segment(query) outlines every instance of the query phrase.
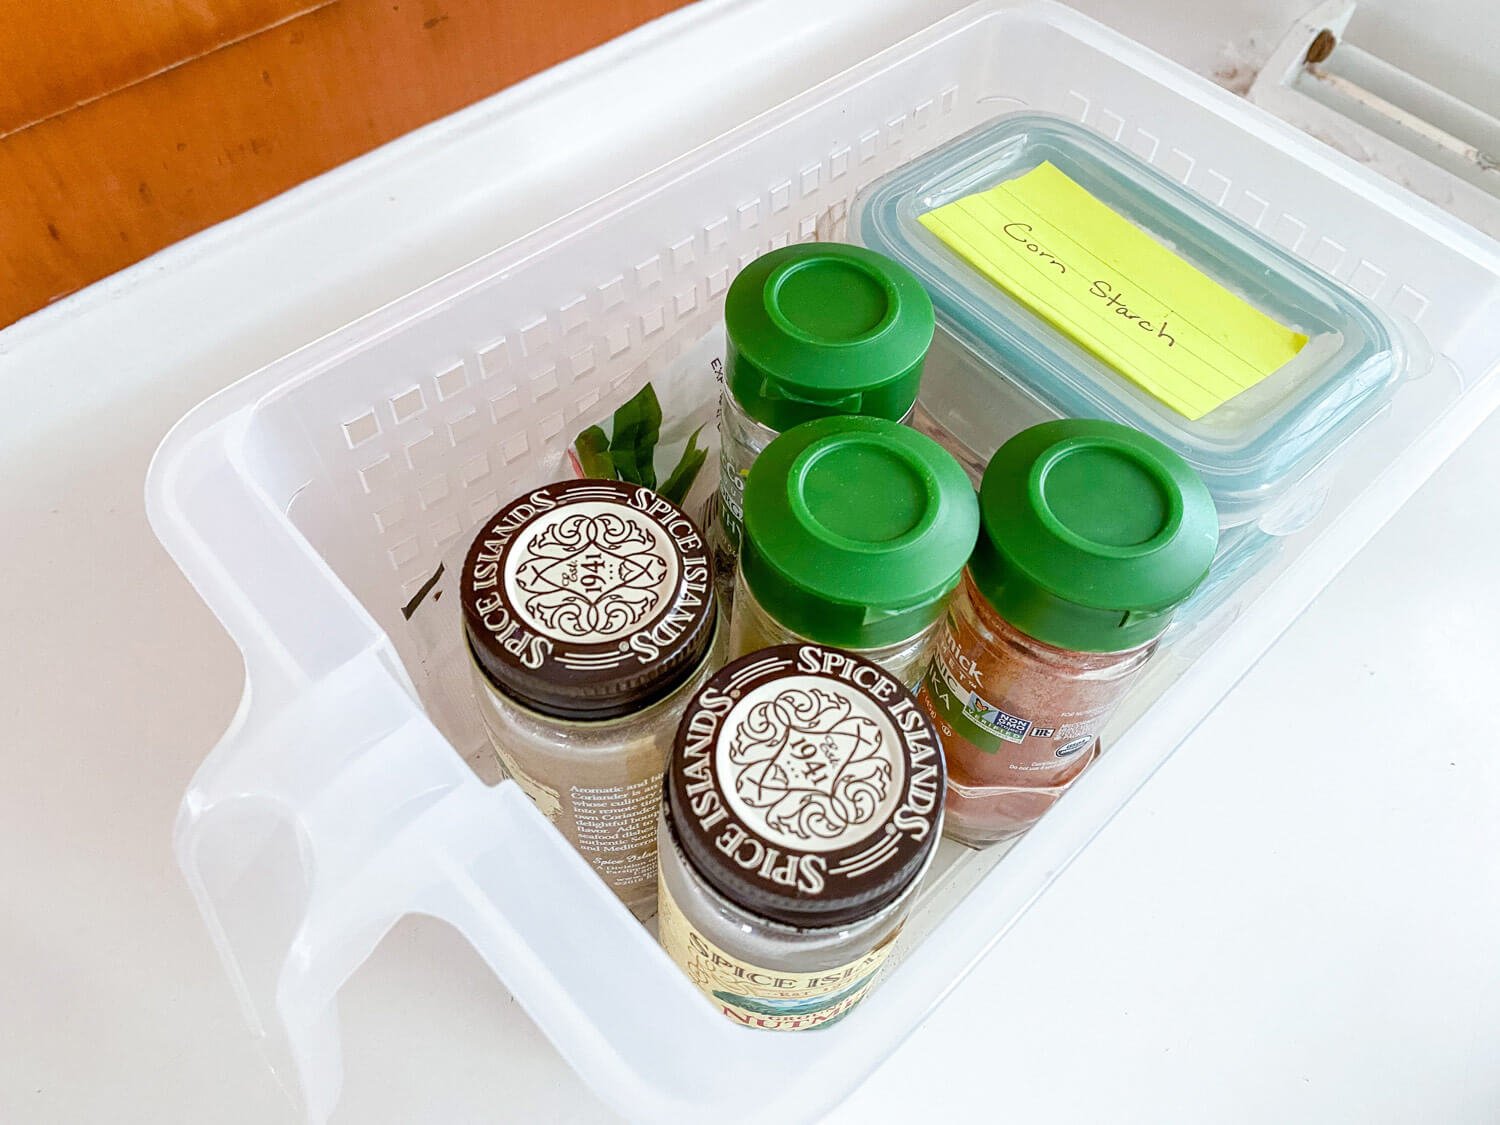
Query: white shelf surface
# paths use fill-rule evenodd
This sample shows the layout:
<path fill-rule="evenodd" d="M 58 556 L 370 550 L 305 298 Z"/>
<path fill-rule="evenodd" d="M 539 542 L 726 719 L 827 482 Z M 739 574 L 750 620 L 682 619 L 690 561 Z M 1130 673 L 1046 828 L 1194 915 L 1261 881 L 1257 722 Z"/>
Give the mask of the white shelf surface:
<path fill-rule="evenodd" d="M 1500 1113 L 1500 916 L 1500 591 L 1493 578 L 1500 540 L 1500 417 L 1490 419 L 1380 534 L 905 1046 L 833 1118 L 842 1123 L 962 1116 L 1032 1122 L 1497 1121 Z M 505 165 L 527 146 L 482 106 L 336 173 L 0 333 L 0 494 L 10 547 L 1 554 L 0 767 L 0 1121 L 293 1121 L 265 1074 L 170 851 L 170 825 L 189 777 L 237 704 L 242 677 L 235 649 L 151 537 L 140 487 L 150 453 L 172 420 L 227 381 L 464 261 L 466 237 L 491 244 L 548 216 L 504 207 Z M 341 996 L 348 1078 L 337 1122 L 605 1121 L 610 1119 L 454 934 L 408 919 Z M 576 102 L 567 121 L 580 143 L 618 145 L 624 170 L 644 168 L 736 115 L 731 102 L 628 136 L 629 106 Z M 882 40 L 959 6 L 844 2 L 819 7 L 824 19 L 859 19 L 842 55 L 807 64 L 830 72 Z M 600 88 L 627 89 L 650 29 L 572 66 Z M 444 138 L 495 131 L 488 164 L 446 164 Z M 686 72 L 765 68 L 765 51 L 684 57 Z M 729 7 L 750 26 L 806 7 L 767 0 Z M 560 156 L 555 209 L 587 200 L 603 186 L 568 179 Z M 369 230 L 402 232 L 372 248 Z"/>

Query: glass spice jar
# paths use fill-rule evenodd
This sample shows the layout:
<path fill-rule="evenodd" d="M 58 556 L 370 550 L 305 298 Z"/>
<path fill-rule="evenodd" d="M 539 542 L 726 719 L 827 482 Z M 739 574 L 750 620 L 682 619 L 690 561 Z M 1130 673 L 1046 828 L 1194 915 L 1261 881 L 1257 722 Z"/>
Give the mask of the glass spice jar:
<path fill-rule="evenodd" d="M 1182 458 L 1156 440 L 1123 425 L 1102 421 L 1062 420 L 1027 428 L 1002 446 L 987 467 L 980 489 L 981 530 L 976 548 L 947 612 L 943 633 L 919 697 L 942 735 L 948 769 L 947 833 L 966 843 L 979 845 L 1014 836 L 1034 824 L 1098 754 L 1098 733 L 1153 652 L 1174 611 L 1205 578 L 1217 548 L 1218 521 L 1213 501 L 1199 477 Z"/>
<path fill-rule="evenodd" d="M 925 290 L 906 267 L 871 250 L 839 243 L 803 243 L 776 249 L 750 262 L 731 283 L 725 301 L 726 361 L 719 417 L 721 484 L 704 513 L 724 605 L 728 613 L 740 537 L 744 482 L 758 456 L 779 434 L 800 423 L 834 415 L 862 415 L 900 421 L 908 416 L 916 399 L 922 364 L 934 333 L 933 307 Z"/>
<path fill-rule="evenodd" d="M 480 711 L 501 766 L 639 918 L 650 917 L 655 899 L 656 825 L 662 778 L 680 715 L 711 670 L 718 615 L 707 548 L 697 527 L 679 508 L 646 488 L 618 481 L 574 480 L 540 487 L 503 508 L 474 539 L 461 574 L 461 601 Z"/>
<path fill-rule="evenodd" d="M 788 1031 L 824 1027 L 842 1017 L 868 993 L 910 910 L 920 881 L 936 850 L 942 820 L 943 760 L 935 730 L 909 691 L 883 668 L 852 654 L 811 644 L 778 646 L 734 661 L 719 671 L 697 694 L 682 719 L 667 775 L 660 825 L 659 932 L 664 949 L 725 1016 L 747 1027 Z"/>
<path fill-rule="evenodd" d="M 808 422 L 787 431 L 768 446 L 751 471 L 744 497 L 744 532 L 729 647 L 732 658 L 775 644 L 809 641 L 859 652 L 914 688 L 924 674 L 946 601 L 975 545 L 979 524 L 978 505 L 967 475 L 952 455 L 930 438 L 894 421 L 845 415 Z"/>

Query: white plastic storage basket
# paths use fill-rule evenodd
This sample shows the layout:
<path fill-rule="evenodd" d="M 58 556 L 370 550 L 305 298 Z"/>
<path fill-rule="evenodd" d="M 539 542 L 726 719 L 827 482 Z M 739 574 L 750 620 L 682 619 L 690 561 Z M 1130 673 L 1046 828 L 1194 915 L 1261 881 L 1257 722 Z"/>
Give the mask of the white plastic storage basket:
<path fill-rule="evenodd" d="M 245 654 L 243 706 L 191 784 L 177 825 L 176 851 L 255 1028 L 315 1123 L 327 1119 L 342 1083 L 335 994 L 400 917 L 415 912 L 444 918 L 464 934 L 585 1080 L 611 1105 L 637 1120 L 813 1119 L 855 1085 L 940 1001 L 1354 552 L 1486 414 L 1496 398 L 1500 340 L 1491 328 L 1500 282 L 1497 248 L 1422 202 L 1219 89 L 1060 6 L 983 4 L 942 22 L 608 197 L 260 371 L 195 409 L 164 442 L 148 479 L 148 508 L 158 534 Z M 1436 361 L 1340 454 L 1323 511 L 1237 599 L 1234 624 L 1173 645 L 1117 723 L 1111 748 L 1042 823 L 1009 851 L 970 852 L 948 845 L 882 988 L 838 1027 L 791 1037 L 739 1029 L 717 1015 L 513 784 L 487 785 L 485 740 L 469 701 L 451 563 L 479 522 L 520 489 L 558 474 L 568 442 L 715 326 L 731 275 L 754 255 L 793 240 L 842 236 L 850 197 L 877 175 L 996 114 L 1025 106 L 1068 114 L 1107 134 L 1411 324 Z"/>

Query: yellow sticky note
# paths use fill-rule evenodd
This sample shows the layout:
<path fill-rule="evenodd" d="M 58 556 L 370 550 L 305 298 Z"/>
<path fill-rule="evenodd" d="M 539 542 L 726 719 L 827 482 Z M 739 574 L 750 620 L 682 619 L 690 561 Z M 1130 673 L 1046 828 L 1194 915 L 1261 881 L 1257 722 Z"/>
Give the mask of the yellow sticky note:
<path fill-rule="evenodd" d="M 1287 328 L 1221 286 L 1090 195 L 1051 163 L 1044 163 L 1024 175 L 922 214 L 918 220 L 976 269 L 1044 319 L 1176 411 L 1194 421 L 1268 376 L 1298 354 L 1308 337 Z"/>

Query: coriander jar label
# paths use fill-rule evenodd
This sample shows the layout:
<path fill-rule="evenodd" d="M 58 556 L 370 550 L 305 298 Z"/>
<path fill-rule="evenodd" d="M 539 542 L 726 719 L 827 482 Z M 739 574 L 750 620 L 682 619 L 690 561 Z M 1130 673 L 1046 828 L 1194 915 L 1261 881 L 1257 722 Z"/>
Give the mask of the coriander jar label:
<path fill-rule="evenodd" d="M 635 901 L 656 878 L 656 823 L 659 811 L 661 787 L 659 757 L 646 748 L 635 752 L 638 762 L 630 762 L 628 754 L 620 769 L 597 768 L 585 770 L 532 753 L 529 759 L 534 768 L 523 768 L 516 753 L 496 741 L 493 746 L 507 775 L 516 782 L 542 813 L 576 848 L 602 880 L 626 902 Z M 645 771 L 643 776 L 630 780 L 631 774 Z M 605 781 L 612 773 L 619 781 Z"/>
<path fill-rule="evenodd" d="M 868 993 L 900 930 L 864 954 L 848 963 L 811 972 L 799 972 L 754 965 L 727 953 L 691 924 L 675 901 L 664 878 L 658 883 L 659 937 L 665 951 L 725 1016 L 745 1026 L 789 1032 L 831 1025 L 846 1014 Z"/>
<path fill-rule="evenodd" d="M 767 648 L 734 661 L 714 675 L 690 703 L 679 728 L 668 777 L 670 811 L 686 859 L 702 879 L 735 905 L 768 920 L 804 927 L 834 926 L 871 916 L 897 898 L 917 877 L 932 854 L 940 828 L 945 772 L 935 728 L 905 686 L 882 667 L 854 654 L 811 644 Z"/>
<path fill-rule="evenodd" d="M 496 743 L 494 749 L 507 776 L 513 779 L 548 821 L 556 824 L 563 807 L 557 789 L 538 780 L 520 767 L 514 755 Z"/>
<path fill-rule="evenodd" d="M 712 639 L 716 611 L 708 549 L 695 524 L 678 507 L 645 487 L 617 481 L 575 480 L 539 487 L 503 508 L 473 540 L 460 580 L 465 626 L 476 662 L 497 688 L 524 705 L 553 717 L 602 720 L 640 710 L 680 685 L 703 660 Z"/>

